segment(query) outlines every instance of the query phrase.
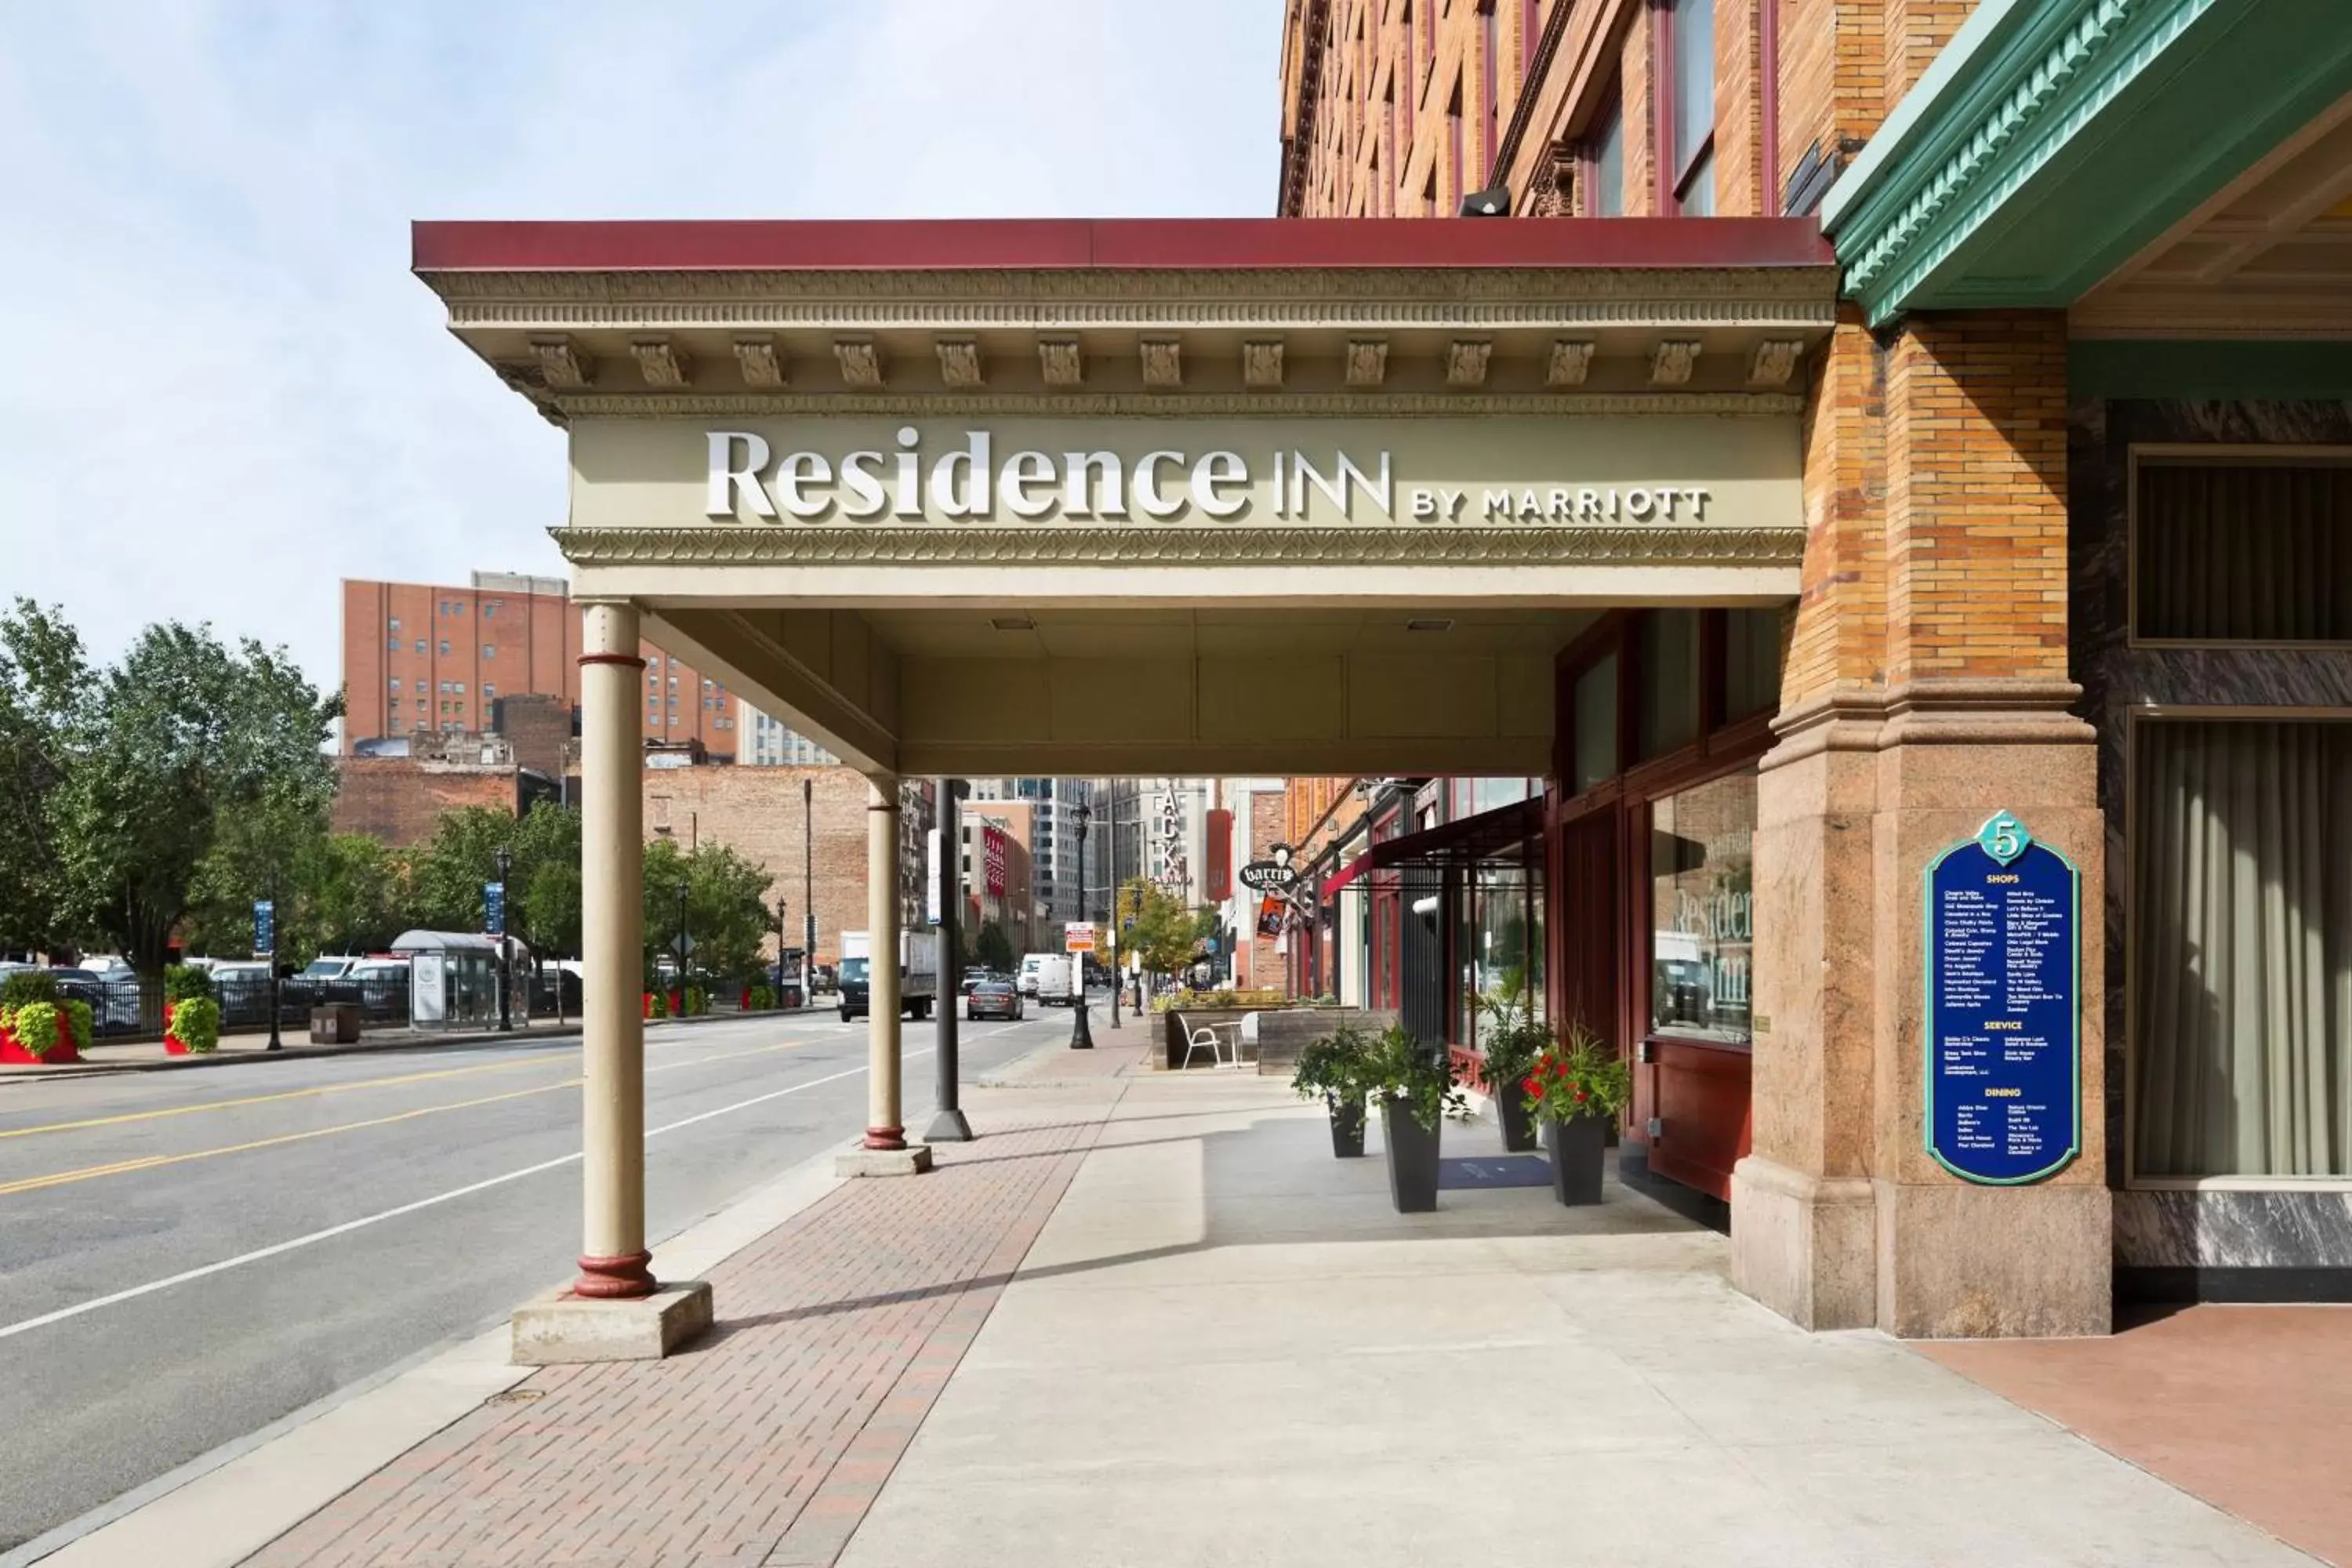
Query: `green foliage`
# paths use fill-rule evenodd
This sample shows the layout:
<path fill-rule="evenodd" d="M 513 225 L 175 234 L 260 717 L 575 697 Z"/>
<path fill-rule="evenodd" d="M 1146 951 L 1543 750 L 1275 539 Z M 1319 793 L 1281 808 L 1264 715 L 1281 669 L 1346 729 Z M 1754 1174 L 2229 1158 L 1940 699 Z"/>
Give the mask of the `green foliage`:
<path fill-rule="evenodd" d="M 1332 1105 L 1360 1104 L 1373 1089 L 1372 1076 L 1374 1042 L 1364 1030 L 1343 1024 L 1303 1047 L 1295 1065 L 1292 1087 L 1303 1099 L 1320 1096 Z"/>
<path fill-rule="evenodd" d="M 657 988 L 646 993 L 649 998 L 646 1017 L 654 1019 L 666 1018 L 670 1015 L 667 993 Z"/>
<path fill-rule="evenodd" d="M 203 968 L 192 965 L 169 965 L 163 972 L 163 997 L 168 1002 L 208 998 L 213 994 L 213 984 L 208 972 Z"/>
<path fill-rule="evenodd" d="M 670 838 L 658 838 L 646 847 L 644 862 L 645 963 L 650 974 L 660 954 L 677 955 L 680 882 L 687 886 L 687 973 L 725 978 L 744 977 L 762 972 L 765 940 L 772 928 L 772 915 L 764 897 L 773 879 L 769 873 L 725 845 L 703 844 L 688 853 Z"/>
<path fill-rule="evenodd" d="M 1383 1032 L 1369 1054 L 1367 1086 L 1370 1092 L 1396 1100 L 1423 1128 L 1434 1131 L 1444 1119 L 1466 1120 L 1471 1116 L 1466 1097 L 1456 1085 L 1456 1073 L 1445 1047 L 1427 1048 L 1400 1025 L 1391 1025 Z"/>
<path fill-rule="evenodd" d="M 1217 928 L 1214 910 L 1188 908 L 1178 898 L 1145 879 L 1134 879 L 1122 889 L 1119 902 L 1123 921 L 1131 913 L 1134 922 L 1118 932 L 1118 948 L 1137 954 L 1147 970 L 1159 974 L 1173 974 L 1191 965 L 1199 956 L 1202 943 Z"/>
<path fill-rule="evenodd" d="M 61 1015 L 58 1004 L 36 1000 L 6 1011 L 6 1026 L 20 1047 L 37 1058 L 45 1058 L 58 1045 Z"/>
<path fill-rule="evenodd" d="M 756 984 L 749 988 L 747 1005 L 753 1010 L 765 1010 L 773 1008 L 778 1005 L 775 990 L 764 984 Z"/>
<path fill-rule="evenodd" d="M 1621 1114 L 1630 1097 L 1630 1069 L 1626 1062 L 1580 1023 L 1570 1027 L 1567 1039 L 1542 1051 L 1519 1084 L 1528 1110 L 1539 1121 L 1565 1121 L 1583 1115 L 1611 1120 Z"/>
<path fill-rule="evenodd" d="M 54 975 L 46 971 L 32 970 L 11 974 L 0 983 L 0 1010 L 11 1010 L 32 1004 L 54 1004 L 58 998 L 58 988 Z"/>
<path fill-rule="evenodd" d="M 1484 1076 L 1490 1089 L 1499 1093 L 1527 1078 L 1538 1055 L 1554 1044 L 1549 1027 L 1534 1018 L 1531 1007 L 1515 986 L 1507 984 L 1479 998 L 1478 1006 L 1487 1022 L 1479 1034 L 1486 1059 Z"/>
<path fill-rule="evenodd" d="M 990 921 L 982 924 L 975 940 L 973 960 L 978 963 L 1001 973 L 1011 973 L 1017 963 L 1010 938 L 1000 922 Z"/>
<path fill-rule="evenodd" d="M 334 783 L 323 751 L 341 699 L 319 693 L 283 653 L 248 639 L 231 651 L 205 626 L 149 626 L 65 724 L 68 761 L 47 803 L 60 865 L 58 923 L 86 927 L 107 938 L 146 973 L 158 970 L 174 930 L 192 907 L 203 868 L 219 847 L 249 875 L 253 860 L 286 856 L 321 822 Z M 215 867 L 215 879 L 236 872 Z"/>
<path fill-rule="evenodd" d="M 55 814 L 57 794 L 71 764 L 75 737 L 94 683 L 78 635 L 58 612 L 19 597 L 11 612 L 0 615 L 0 950 L 46 948 L 66 944 L 84 931 L 67 892 Z"/>
<path fill-rule="evenodd" d="M 176 1001 L 173 1007 L 170 1034 L 194 1054 L 206 1054 L 215 1049 L 220 1033 L 221 1013 L 219 1004 L 209 997 L 198 995 Z"/>
<path fill-rule="evenodd" d="M 96 1037 L 94 1010 L 90 1004 L 76 999 L 61 1001 L 58 1005 L 71 1027 L 73 1040 L 78 1047 L 87 1047 L 94 1044 Z"/>

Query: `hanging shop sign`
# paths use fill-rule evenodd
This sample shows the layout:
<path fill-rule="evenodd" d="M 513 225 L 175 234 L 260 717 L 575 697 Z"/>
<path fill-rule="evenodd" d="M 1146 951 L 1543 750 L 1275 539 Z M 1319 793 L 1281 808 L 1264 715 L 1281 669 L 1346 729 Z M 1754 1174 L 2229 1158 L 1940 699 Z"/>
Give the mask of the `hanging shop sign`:
<path fill-rule="evenodd" d="M 1287 893 L 1300 881 L 1300 872 L 1291 864 L 1292 847 L 1286 845 L 1277 844 L 1271 847 L 1268 858 L 1246 863 L 1237 873 L 1238 879 L 1244 887 L 1261 893 Z"/>
<path fill-rule="evenodd" d="M 1926 871 L 1927 1019 L 1925 1142 L 1933 1158 L 1956 1175 L 1980 1184 L 2016 1184 L 2047 1178 L 2081 1152 L 2080 873 L 2063 855 L 2032 839 L 2021 821 L 2004 810 L 1987 822 L 1977 837 L 1944 850 Z"/>

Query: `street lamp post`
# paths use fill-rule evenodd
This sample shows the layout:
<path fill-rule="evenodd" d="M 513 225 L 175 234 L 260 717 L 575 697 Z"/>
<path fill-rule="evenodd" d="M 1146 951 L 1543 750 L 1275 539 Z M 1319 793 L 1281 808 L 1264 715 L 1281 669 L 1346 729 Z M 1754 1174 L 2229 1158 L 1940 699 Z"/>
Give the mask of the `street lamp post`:
<path fill-rule="evenodd" d="M 788 921 L 788 896 L 780 892 L 776 900 L 776 925 L 778 940 L 778 952 L 774 973 L 774 1001 L 779 1007 L 782 1005 L 789 927 Z"/>
<path fill-rule="evenodd" d="M 1092 1049 L 1094 1045 L 1091 1037 L 1089 1013 L 1085 984 L 1085 952 L 1071 954 L 1073 961 L 1072 988 L 1074 1011 L 1073 1029 L 1070 1044 L 1071 1049 Z M 1077 831 L 1077 868 L 1078 907 L 1082 916 L 1086 913 L 1085 879 L 1086 852 L 1091 812 L 1082 802 L 1075 807 L 1073 814 Z"/>
<path fill-rule="evenodd" d="M 959 778 L 941 779 L 938 810 L 940 848 L 938 869 L 938 896 L 940 907 L 940 944 L 945 964 L 953 971 L 955 952 L 961 944 L 961 921 L 963 907 L 960 804 L 969 792 L 968 782 Z M 940 996 L 935 1032 L 936 1114 L 926 1136 L 929 1142 L 972 1141 L 973 1133 L 960 1103 L 959 995 L 949 992 Z"/>
<path fill-rule="evenodd" d="M 674 1011 L 678 1016 L 683 1016 L 686 1003 L 688 938 L 688 923 L 689 883 L 682 877 L 677 885 L 677 1007 Z"/>
<path fill-rule="evenodd" d="M 503 1033 L 512 1029 L 510 995 L 513 975 L 510 938 L 509 932 L 510 910 L 507 901 L 511 859 L 509 848 L 502 845 L 494 853 L 499 895 L 499 927 L 500 966 L 499 984 L 499 1028 Z"/>
<path fill-rule="evenodd" d="M 282 945 L 280 927 L 280 905 L 278 876 L 273 872 L 270 879 L 270 939 L 268 954 L 268 993 L 269 1029 L 266 1049 L 275 1051 L 282 1048 L 279 1015 L 281 1010 L 279 951 Z"/>
<path fill-rule="evenodd" d="M 803 911 L 804 933 L 803 966 L 803 1005 L 814 1005 L 814 957 L 817 942 L 817 931 L 813 895 L 813 779 L 804 775 L 803 779 Z"/>

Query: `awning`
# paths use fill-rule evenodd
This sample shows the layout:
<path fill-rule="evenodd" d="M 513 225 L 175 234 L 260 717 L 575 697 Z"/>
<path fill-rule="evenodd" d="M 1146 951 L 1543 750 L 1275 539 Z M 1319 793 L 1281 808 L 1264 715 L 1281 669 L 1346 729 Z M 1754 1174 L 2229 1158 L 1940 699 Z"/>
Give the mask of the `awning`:
<path fill-rule="evenodd" d="M 1505 850 L 1519 848 L 1540 836 L 1545 805 L 1539 795 L 1517 802 L 1376 844 L 1318 884 L 1321 894 L 1328 898 L 1368 871 L 1405 868 L 1467 868 L 1497 862 Z"/>

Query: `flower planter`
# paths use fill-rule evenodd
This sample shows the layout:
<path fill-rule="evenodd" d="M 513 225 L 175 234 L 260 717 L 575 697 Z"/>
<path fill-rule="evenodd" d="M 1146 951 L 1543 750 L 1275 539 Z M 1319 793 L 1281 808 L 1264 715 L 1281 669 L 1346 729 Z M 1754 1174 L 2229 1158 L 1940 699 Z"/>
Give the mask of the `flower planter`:
<path fill-rule="evenodd" d="M 1554 1121 L 1544 1123 L 1545 1141 L 1551 1164 L 1555 1194 L 1561 1205 L 1572 1206 L 1597 1205 L 1602 1202 L 1601 1191 L 1607 1125 L 1603 1117 L 1580 1116 L 1564 1121 Z"/>
<path fill-rule="evenodd" d="M 1343 1101 L 1334 1099 L 1328 1101 L 1328 1113 L 1334 1156 L 1340 1158 L 1363 1157 L 1366 1119 L 1365 1106 L 1361 1100 Z"/>
<path fill-rule="evenodd" d="M 1538 1147 L 1534 1120 L 1517 1084 L 1496 1086 L 1492 1095 L 1506 1152 L 1531 1152 Z"/>
<path fill-rule="evenodd" d="M 1392 1203 L 1399 1213 L 1432 1212 L 1436 1208 L 1440 1135 L 1439 1129 L 1423 1127 L 1399 1100 L 1384 1098 L 1381 1106 Z"/>
<path fill-rule="evenodd" d="M 60 1018 L 57 1041 L 45 1055 L 37 1055 L 18 1041 L 13 1031 L 0 1028 L 0 1064 L 28 1065 L 61 1065 L 81 1061 L 69 1024 Z"/>

